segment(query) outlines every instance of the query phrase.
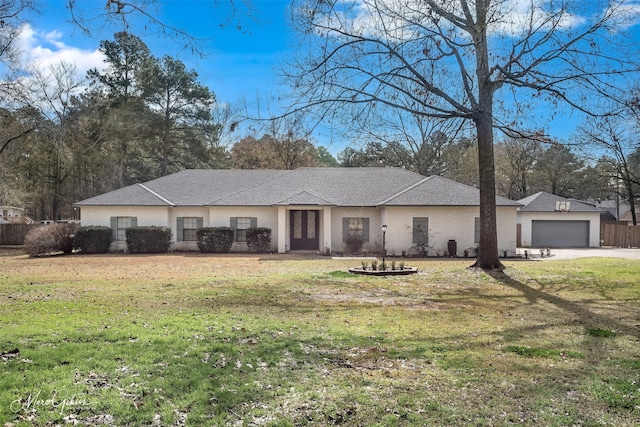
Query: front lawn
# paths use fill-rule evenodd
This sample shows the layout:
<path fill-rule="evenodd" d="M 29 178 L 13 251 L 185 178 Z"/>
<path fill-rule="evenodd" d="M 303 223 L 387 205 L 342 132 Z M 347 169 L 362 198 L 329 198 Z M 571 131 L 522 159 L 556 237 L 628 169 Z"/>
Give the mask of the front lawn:
<path fill-rule="evenodd" d="M 508 261 L 505 275 L 491 275 L 467 268 L 472 261 L 405 260 L 407 265 L 421 269 L 413 276 L 371 277 L 345 273 L 359 262 L 321 257 L 177 254 L 148 256 L 117 255 L 32 258 L 14 255 L 0 256 L 0 425 L 137 425 L 355 426 L 438 425 L 634 426 L 640 424 L 640 261 L 613 259 L 584 259 L 573 261 Z"/>

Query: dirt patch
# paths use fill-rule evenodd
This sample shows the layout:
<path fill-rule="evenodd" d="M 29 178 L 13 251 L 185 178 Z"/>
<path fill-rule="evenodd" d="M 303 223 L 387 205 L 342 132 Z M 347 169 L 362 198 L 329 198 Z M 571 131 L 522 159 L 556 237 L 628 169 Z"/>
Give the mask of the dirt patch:
<path fill-rule="evenodd" d="M 0 246 L 0 256 L 16 256 L 23 255 L 23 253 L 22 246 Z"/>
<path fill-rule="evenodd" d="M 395 306 L 420 310 L 435 310 L 439 308 L 436 303 L 427 299 L 423 296 L 419 298 L 406 295 L 399 295 L 395 292 L 391 292 L 386 290 L 380 290 L 375 292 L 347 292 L 343 291 L 335 292 L 323 292 L 310 294 L 309 298 L 316 301 L 321 301 L 345 303 L 368 304 L 383 306 Z"/>

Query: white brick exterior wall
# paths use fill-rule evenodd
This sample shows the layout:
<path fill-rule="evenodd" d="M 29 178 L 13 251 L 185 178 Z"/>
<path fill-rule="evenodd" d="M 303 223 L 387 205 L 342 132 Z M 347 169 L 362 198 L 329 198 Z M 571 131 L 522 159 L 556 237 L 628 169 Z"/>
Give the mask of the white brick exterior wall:
<path fill-rule="evenodd" d="M 479 216 L 479 207 L 433 207 L 391 208 L 387 207 L 382 210 L 381 219 L 388 227 L 386 235 L 386 245 L 388 254 L 400 255 L 403 251 L 415 250 L 412 238 L 413 217 L 429 217 L 429 255 L 443 255 L 448 251 L 448 240 L 456 240 L 457 256 L 463 256 L 465 248 L 469 250 L 471 255 L 478 245 L 475 241 L 475 218 Z M 510 255 L 514 255 L 516 251 L 516 214 L 515 207 L 498 207 L 497 212 L 498 244 L 500 255 L 505 251 Z M 381 230 L 377 230 L 381 237 Z"/>
<path fill-rule="evenodd" d="M 387 254 L 400 256 L 403 251 L 410 253 L 417 250 L 412 242 L 414 217 L 429 217 L 429 255 L 445 255 L 449 239 L 457 240 L 457 256 L 463 256 L 465 249 L 476 248 L 474 224 L 479 211 L 479 207 L 387 207 L 383 208 L 313 207 L 314 210 L 319 210 L 319 252 L 328 248 L 334 251 L 344 250 L 342 220 L 346 217 L 369 217 L 370 241 L 363 247 L 373 252 L 379 252 L 382 247 L 381 224 L 387 224 L 386 242 Z M 283 207 L 147 207 L 113 206 L 109 207 L 83 206 L 81 212 L 83 226 L 91 225 L 110 226 L 110 218 L 114 216 L 134 216 L 138 218 L 138 226 L 167 226 L 173 229 L 173 250 L 197 250 L 196 242 L 176 242 L 177 217 L 203 217 L 203 227 L 230 226 L 230 217 L 257 217 L 257 226 L 272 228 L 272 250 L 282 252 L 289 251 L 289 209 L 309 209 L 311 207 Z M 516 206 L 512 207 L 497 207 L 498 242 L 500 255 L 506 250 L 509 256 L 516 253 Z M 246 251 L 246 243 L 234 243 L 232 251 Z M 124 241 L 113 245 L 112 250 L 125 250 Z M 325 225 L 325 217 L 331 224 Z"/>

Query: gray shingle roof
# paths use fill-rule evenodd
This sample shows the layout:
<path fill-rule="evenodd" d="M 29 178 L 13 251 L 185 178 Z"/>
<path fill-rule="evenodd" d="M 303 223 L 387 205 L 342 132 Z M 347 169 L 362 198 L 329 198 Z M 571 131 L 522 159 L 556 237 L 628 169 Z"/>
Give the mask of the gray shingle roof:
<path fill-rule="evenodd" d="M 290 171 L 262 170 L 185 170 L 166 176 L 144 183 L 143 187 L 136 184 L 116 190 L 76 203 L 78 206 L 103 205 L 153 206 L 173 205 L 178 206 L 202 206 L 214 199 L 227 196 L 242 189 L 270 180 L 274 177 Z M 152 194 L 161 195 L 165 200 L 160 199 Z"/>
<path fill-rule="evenodd" d="M 305 191 L 325 200 L 331 205 L 342 206 L 376 206 L 383 200 L 424 178 L 423 176 L 401 169 L 389 168 L 299 168 L 277 177 L 272 180 L 237 192 L 231 195 L 213 200 L 211 204 L 228 206 L 243 205 L 257 205 L 261 206 L 278 204 Z"/>
<path fill-rule="evenodd" d="M 422 205 L 441 206 L 479 206 L 479 190 L 475 188 L 457 182 L 440 176 L 431 176 L 422 180 L 422 181 L 385 201 L 383 204 L 390 206 Z M 497 196 L 496 203 L 499 206 L 517 206 L 518 203 L 509 199 Z"/>
<path fill-rule="evenodd" d="M 593 205 L 586 202 L 575 199 L 571 199 L 545 192 L 539 192 L 537 193 L 517 201 L 523 205 L 518 211 L 525 212 L 556 212 L 556 202 L 570 202 L 569 208 L 569 212 L 601 212 L 602 210 Z"/>
<path fill-rule="evenodd" d="M 78 203 L 78 205 L 125 205 L 148 206 L 169 206 L 173 205 L 156 192 L 152 191 L 146 186 L 142 184 L 136 184 L 126 187 L 91 198 Z"/>
<path fill-rule="evenodd" d="M 276 205 L 391 206 L 413 205 L 468 206 L 479 204 L 479 190 L 442 177 L 434 176 L 429 178 L 399 168 L 300 168 L 295 170 L 186 170 L 141 184 L 133 185 L 78 202 L 78 206 L 126 205 L 131 206 L 272 206 Z M 500 197 L 496 198 L 497 205 L 518 206 L 517 202 Z"/>

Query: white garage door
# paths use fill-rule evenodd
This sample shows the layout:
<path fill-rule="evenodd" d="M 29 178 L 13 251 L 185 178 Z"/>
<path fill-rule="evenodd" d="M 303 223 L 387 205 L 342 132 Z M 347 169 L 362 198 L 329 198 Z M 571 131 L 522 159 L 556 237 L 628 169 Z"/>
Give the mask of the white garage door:
<path fill-rule="evenodd" d="M 560 221 L 534 220 L 532 223 L 532 247 L 589 247 L 589 221 Z"/>

